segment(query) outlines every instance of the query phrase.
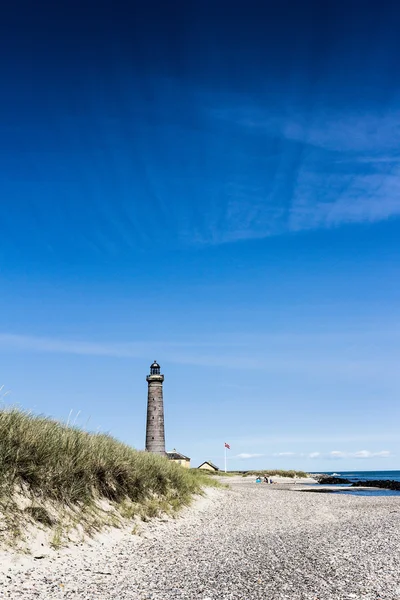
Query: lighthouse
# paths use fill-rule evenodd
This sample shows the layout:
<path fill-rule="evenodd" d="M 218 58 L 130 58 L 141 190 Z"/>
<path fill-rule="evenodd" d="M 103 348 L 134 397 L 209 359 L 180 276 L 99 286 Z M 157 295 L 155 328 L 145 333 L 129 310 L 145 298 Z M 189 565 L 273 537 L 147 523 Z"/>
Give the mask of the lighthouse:
<path fill-rule="evenodd" d="M 160 366 L 155 360 L 150 367 L 150 373 L 146 378 L 148 385 L 147 419 L 146 434 L 146 451 L 152 452 L 161 455 L 166 456 L 165 445 L 164 415 L 163 396 L 163 387 L 164 375 L 160 374 Z"/>

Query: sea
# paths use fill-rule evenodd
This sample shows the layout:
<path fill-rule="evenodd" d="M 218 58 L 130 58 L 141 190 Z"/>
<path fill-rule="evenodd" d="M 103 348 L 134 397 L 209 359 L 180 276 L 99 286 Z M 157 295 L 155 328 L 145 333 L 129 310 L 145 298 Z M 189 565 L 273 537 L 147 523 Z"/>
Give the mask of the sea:
<path fill-rule="evenodd" d="M 400 481 L 400 470 L 382 471 L 342 471 L 338 470 L 338 471 L 325 472 L 324 474 L 345 478 L 353 482 L 361 480 L 364 481 L 385 480 Z M 348 494 L 358 496 L 396 496 L 400 497 L 400 491 L 381 489 L 366 489 L 352 488 L 348 487 L 347 489 L 335 492 L 339 494 Z M 333 489 L 336 486 L 332 486 Z"/>
<path fill-rule="evenodd" d="M 389 480 L 396 481 L 400 482 L 400 470 L 393 470 L 389 471 L 336 471 L 324 472 L 324 474 L 338 476 L 348 479 L 351 481 L 367 480 L 371 481 L 376 480 Z"/>

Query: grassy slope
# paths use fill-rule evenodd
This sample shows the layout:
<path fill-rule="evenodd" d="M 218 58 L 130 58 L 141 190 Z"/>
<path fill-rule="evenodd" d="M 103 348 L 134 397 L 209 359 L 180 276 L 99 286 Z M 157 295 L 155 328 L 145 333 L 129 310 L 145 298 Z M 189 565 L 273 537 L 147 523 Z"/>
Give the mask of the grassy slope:
<path fill-rule="evenodd" d="M 244 476 L 243 477 L 260 475 L 261 476 L 270 476 L 294 478 L 305 478 L 309 477 L 309 474 L 303 471 L 288 470 L 266 469 L 261 470 L 241 471 L 229 471 L 226 473 L 222 470 L 217 472 L 209 471 L 210 475 L 222 477 Z"/>
<path fill-rule="evenodd" d="M 57 528 L 68 511 L 70 523 L 73 514 L 75 524 L 85 522 L 88 533 L 92 529 L 99 529 L 103 524 L 117 524 L 118 516 L 127 517 L 138 515 L 144 520 L 159 513 L 173 511 L 190 502 L 192 495 L 201 491 L 203 485 L 213 485 L 213 480 L 204 472 L 185 469 L 159 456 L 137 451 L 106 434 L 91 434 L 46 418 L 33 416 L 15 409 L 0 411 L 0 512 L 3 522 L 3 531 L 11 530 L 17 538 L 27 518 L 35 519 L 43 524 Z M 98 504 L 106 501 L 108 508 L 107 513 L 102 514 Z M 17 501 L 18 496 L 30 499 L 22 503 Z M 110 514 L 115 522 L 110 523 Z"/>
<path fill-rule="evenodd" d="M 274 476 L 278 477 L 299 478 L 306 478 L 310 476 L 304 471 L 286 470 L 282 470 L 272 469 L 270 470 L 262 470 L 248 471 L 242 475 L 245 476 L 268 476 L 272 477 Z"/>

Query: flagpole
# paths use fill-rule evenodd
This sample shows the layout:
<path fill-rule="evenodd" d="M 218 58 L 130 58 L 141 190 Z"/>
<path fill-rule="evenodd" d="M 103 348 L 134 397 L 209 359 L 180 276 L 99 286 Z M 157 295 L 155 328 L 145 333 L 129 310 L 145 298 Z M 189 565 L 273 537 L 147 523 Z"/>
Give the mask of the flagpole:
<path fill-rule="evenodd" d="M 225 459 L 225 474 L 227 471 L 227 451 L 226 444 L 224 443 Z"/>

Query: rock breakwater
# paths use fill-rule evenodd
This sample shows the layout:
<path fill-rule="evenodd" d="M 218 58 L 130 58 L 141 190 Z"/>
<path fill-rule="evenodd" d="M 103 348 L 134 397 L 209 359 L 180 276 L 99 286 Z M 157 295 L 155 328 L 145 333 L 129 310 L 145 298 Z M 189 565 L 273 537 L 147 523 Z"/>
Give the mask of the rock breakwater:
<path fill-rule="evenodd" d="M 392 490 L 396 491 L 400 491 L 400 482 L 392 480 L 365 480 L 363 481 L 359 481 L 352 483 L 352 487 L 360 487 L 379 488 Z"/>

